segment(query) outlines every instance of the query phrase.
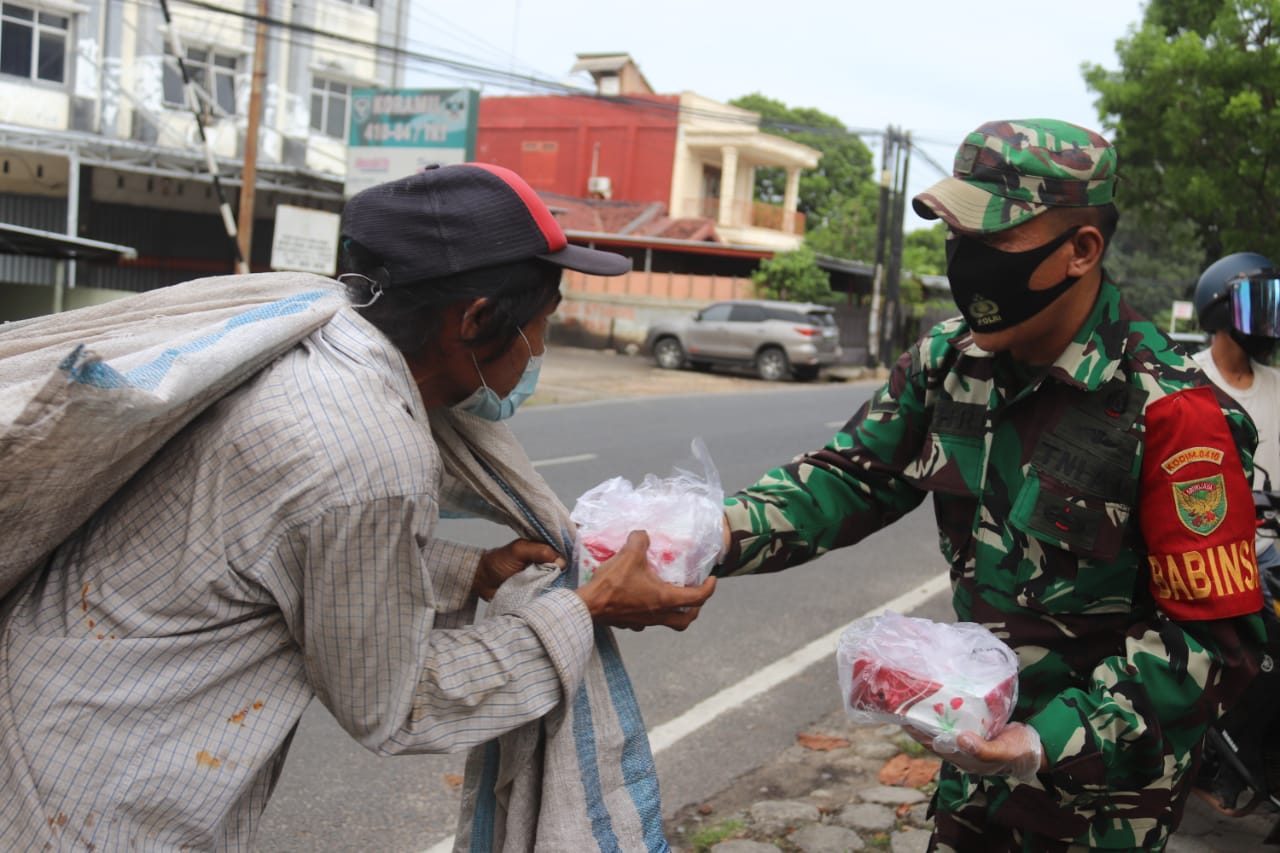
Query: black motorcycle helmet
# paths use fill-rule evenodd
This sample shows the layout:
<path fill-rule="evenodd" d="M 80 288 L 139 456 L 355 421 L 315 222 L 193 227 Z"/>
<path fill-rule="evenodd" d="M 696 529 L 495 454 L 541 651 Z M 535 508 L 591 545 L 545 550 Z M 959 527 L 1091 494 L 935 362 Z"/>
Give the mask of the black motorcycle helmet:
<path fill-rule="evenodd" d="M 1195 289 L 1194 303 L 1200 327 L 1207 332 L 1227 331 L 1233 340 L 1252 357 L 1258 360 L 1267 360 L 1280 337 L 1280 272 L 1269 258 L 1258 253 L 1244 252 L 1228 255 L 1211 264 L 1202 274 Z"/>
<path fill-rule="evenodd" d="M 1231 297 L 1229 285 L 1250 274 L 1274 268 L 1272 261 L 1261 254 L 1250 252 L 1242 252 L 1225 256 L 1207 267 L 1198 280 L 1194 295 L 1194 303 L 1199 325 L 1203 331 L 1210 332 L 1233 329 Z"/>

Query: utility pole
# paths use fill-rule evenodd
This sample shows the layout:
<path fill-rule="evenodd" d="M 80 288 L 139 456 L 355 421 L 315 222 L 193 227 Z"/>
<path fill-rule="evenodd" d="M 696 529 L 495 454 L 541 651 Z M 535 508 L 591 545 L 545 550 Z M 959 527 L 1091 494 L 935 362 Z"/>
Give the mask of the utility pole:
<path fill-rule="evenodd" d="M 197 129 L 213 189 L 217 195 L 219 212 L 238 270 L 245 267 L 238 238 L 237 229 L 220 175 L 212 143 L 205 129 L 199 92 L 184 59 L 185 54 L 179 34 L 179 29 L 173 19 L 168 6 L 168 0 L 159 0 L 168 33 L 169 43 L 183 80 L 184 96 Z"/>
<path fill-rule="evenodd" d="M 880 184 L 871 304 L 868 319 L 868 366 L 879 366 L 881 293 L 884 280 L 885 242 L 888 231 L 888 220 L 891 174 L 889 170 L 889 164 L 896 141 L 896 136 L 893 126 L 887 127 L 882 140 L 882 166 Z"/>
<path fill-rule="evenodd" d="M 898 158 L 895 162 L 895 188 L 892 207 L 885 289 L 886 296 L 881 350 L 886 364 L 897 356 L 903 347 L 900 290 L 902 266 L 903 234 L 911 144 L 909 132 L 903 133 L 899 131 L 897 151 Z"/>
<path fill-rule="evenodd" d="M 256 178 L 256 165 L 262 98 L 266 73 L 267 19 L 269 11 L 269 0 L 259 0 L 255 33 L 255 43 L 248 113 L 238 220 L 239 264 L 241 273 L 248 273 L 250 269 Z"/>

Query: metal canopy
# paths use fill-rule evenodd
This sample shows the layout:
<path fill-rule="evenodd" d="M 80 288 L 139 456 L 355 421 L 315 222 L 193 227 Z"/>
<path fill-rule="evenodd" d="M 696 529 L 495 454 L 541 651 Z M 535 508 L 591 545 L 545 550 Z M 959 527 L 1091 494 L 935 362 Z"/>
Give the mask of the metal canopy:
<path fill-rule="evenodd" d="M 81 164 L 182 180 L 212 181 L 203 150 L 177 150 L 151 144 L 76 131 L 51 131 L 0 123 L 0 149 L 23 151 L 74 158 Z M 328 201 L 342 201 L 344 197 L 341 178 L 304 167 L 260 163 L 257 167 L 255 185 L 258 191 L 273 191 Z M 223 184 L 240 186 L 243 166 L 239 161 L 218 158 L 218 167 Z"/>
<path fill-rule="evenodd" d="M 0 254 L 18 255 L 66 260 L 70 259 L 114 262 L 124 259 L 134 259 L 138 254 L 133 247 L 82 238 L 10 224 L 0 223 Z"/>

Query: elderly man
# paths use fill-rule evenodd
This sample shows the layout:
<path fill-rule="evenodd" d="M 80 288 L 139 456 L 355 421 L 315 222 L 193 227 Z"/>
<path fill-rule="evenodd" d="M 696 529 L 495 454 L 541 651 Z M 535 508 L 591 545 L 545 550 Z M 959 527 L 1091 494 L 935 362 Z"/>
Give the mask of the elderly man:
<path fill-rule="evenodd" d="M 315 278 L 308 287 L 338 294 L 332 316 L 182 428 L 6 598 L 0 616 L 0 850 L 249 850 L 305 706 L 316 697 L 350 736 L 377 754 L 445 752 L 484 744 L 578 703 L 601 626 L 687 628 L 715 584 L 686 589 L 663 584 L 647 565 L 645 534 L 637 531 L 591 581 L 575 589 L 563 583 L 476 622 L 477 601 L 506 595 L 516 574 L 558 579 L 571 543 L 530 532 L 571 530 L 567 512 L 502 425 L 535 382 L 549 316 L 559 302 L 562 267 L 615 276 L 630 268 L 625 257 L 570 245 L 548 209 L 520 176 L 496 166 L 459 163 L 372 187 L 347 202 L 342 229 L 349 302 L 336 283 Z M 487 551 L 442 540 L 435 528 L 449 500 L 471 501 L 525 536 Z M 245 327 L 292 311 L 287 299 L 236 317 L 229 327 Z M 590 817 L 559 811 L 547 823 L 574 826 Z M 215 279 L 195 283 L 194 295 L 227 285 Z M 129 308 L 144 310 L 160 295 L 141 294 Z M 616 826 L 623 846 L 642 830 Z M 501 828 L 538 837 L 536 824 Z M 199 357 L 198 345 L 172 353 Z"/>

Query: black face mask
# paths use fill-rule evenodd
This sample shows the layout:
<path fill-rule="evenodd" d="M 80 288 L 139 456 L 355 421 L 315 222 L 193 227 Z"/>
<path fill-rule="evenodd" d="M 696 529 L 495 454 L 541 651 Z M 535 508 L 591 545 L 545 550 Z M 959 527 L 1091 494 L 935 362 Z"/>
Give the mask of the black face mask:
<path fill-rule="evenodd" d="M 1265 364 L 1269 363 L 1277 344 L 1277 339 L 1259 335 L 1246 334 L 1232 328 L 1229 333 L 1231 337 L 1252 360 Z"/>
<path fill-rule="evenodd" d="M 985 333 L 999 331 L 1016 325 L 1040 313 L 1078 281 L 1078 277 L 1066 277 L 1052 287 L 1037 291 L 1029 290 L 1029 279 L 1041 263 L 1076 233 L 1081 226 L 1074 226 L 1042 246 L 1020 252 L 1007 252 L 992 247 L 976 239 L 957 234 L 946 242 L 947 272 L 953 298 L 972 331 Z"/>

